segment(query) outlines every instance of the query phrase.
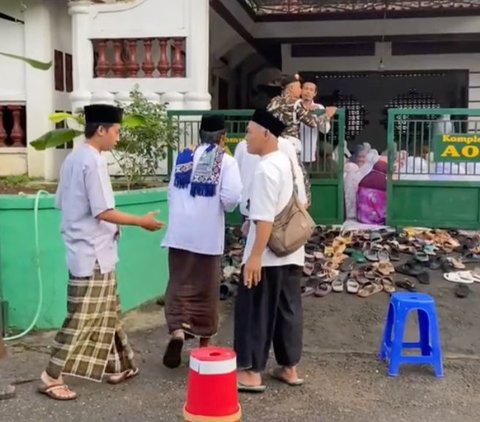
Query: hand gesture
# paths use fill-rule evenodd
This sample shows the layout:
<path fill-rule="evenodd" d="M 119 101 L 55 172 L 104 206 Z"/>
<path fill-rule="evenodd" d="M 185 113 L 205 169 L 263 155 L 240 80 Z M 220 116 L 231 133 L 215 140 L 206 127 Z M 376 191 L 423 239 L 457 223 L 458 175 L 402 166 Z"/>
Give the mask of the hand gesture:
<path fill-rule="evenodd" d="M 156 231 L 164 227 L 164 223 L 160 221 L 159 221 L 155 218 L 158 213 L 159 215 L 159 211 L 152 211 L 141 217 L 141 221 L 140 226 L 146 230 L 151 231 Z"/>
<path fill-rule="evenodd" d="M 328 118 L 332 118 L 336 113 L 337 111 L 337 107 L 333 107 L 334 106 L 330 107 L 326 107 L 325 112 L 325 113 Z"/>
<path fill-rule="evenodd" d="M 243 273 L 244 283 L 249 289 L 256 286 L 260 283 L 261 279 L 261 269 L 262 271 L 261 262 L 261 257 L 253 256 L 251 254 L 245 264 Z"/>

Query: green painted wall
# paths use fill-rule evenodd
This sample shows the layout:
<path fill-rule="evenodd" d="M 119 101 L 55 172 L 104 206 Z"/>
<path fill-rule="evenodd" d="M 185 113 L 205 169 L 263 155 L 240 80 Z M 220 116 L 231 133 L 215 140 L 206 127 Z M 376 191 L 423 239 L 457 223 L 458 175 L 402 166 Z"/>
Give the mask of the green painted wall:
<path fill-rule="evenodd" d="M 9 320 L 12 327 L 24 329 L 31 323 L 36 310 L 38 294 L 37 271 L 35 255 L 34 212 L 34 195 L 24 196 L 0 195 L 0 284 L 2 297 L 9 302 Z M 118 279 L 122 310 L 127 311 L 164 293 L 168 279 L 167 251 L 159 247 L 164 231 L 152 233 L 133 227 L 127 227 L 122 230 L 119 249 Z M 60 213 L 55 208 L 53 195 L 42 197 L 39 204 L 40 259 L 44 285 L 44 298 L 42 311 L 36 327 L 40 329 L 58 328 L 62 324 L 66 311 L 66 295 L 68 276 L 62 239 L 59 231 L 60 221 Z M 160 219 L 167 222 L 168 214 L 166 188 L 129 192 L 121 192 L 116 194 L 117 207 L 123 211 L 140 215 L 153 210 L 160 210 Z"/>

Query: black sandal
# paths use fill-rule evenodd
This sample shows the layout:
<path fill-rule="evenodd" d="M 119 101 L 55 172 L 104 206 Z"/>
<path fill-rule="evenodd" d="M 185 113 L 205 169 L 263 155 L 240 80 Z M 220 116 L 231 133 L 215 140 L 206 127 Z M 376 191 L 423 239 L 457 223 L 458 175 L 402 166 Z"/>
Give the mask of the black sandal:
<path fill-rule="evenodd" d="M 465 298 L 471 293 L 471 289 L 465 284 L 456 283 L 458 284 L 455 286 L 454 293 L 458 298 Z"/>
<path fill-rule="evenodd" d="M 403 279 L 405 280 L 398 281 L 394 284 L 398 287 L 407 290 L 411 292 L 416 292 L 416 286 L 414 282 L 408 279 Z"/>
<path fill-rule="evenodd" d="M 180 337 L 172 337 L 167 346 L 163 359 L 163 364 L 167 367 L 172 369 L 179 367 L 181 363 L 181 352 L 183 348 L 184 343 L 184 339 Z"/>

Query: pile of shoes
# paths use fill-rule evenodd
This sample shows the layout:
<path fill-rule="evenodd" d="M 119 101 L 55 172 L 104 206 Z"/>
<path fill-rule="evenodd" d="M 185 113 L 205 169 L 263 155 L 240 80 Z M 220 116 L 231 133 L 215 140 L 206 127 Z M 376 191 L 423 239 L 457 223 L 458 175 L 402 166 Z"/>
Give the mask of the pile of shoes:
<path fill-rule="evenodd" d="M 244 240 L 240 229 L 236 227 L 227 227 L 225 233 L 225 251 L 222 263 L 222 277 L 220 287 L 220 300 L 226 300 L 235 296 L 240 280 L 241 264 L 244 247 Z"/>
<path fill-rule="evenodd" d="M 324 297 L 331 292 L 345 292 L 365 298 L 383 291 L 390 294 L 398 288 L 416 292 L 416 282 L 426 285 L 430 283 L 430 270 L 442 270 L 447 280 L 463 280 L 457 283 L 473 283 L 474 277 L 466 272 L 452 272 L 456 270 L 465 270 L 465 263 L 480 263 L 480 235 L 463 234 L 457 231 L 383 228 L 377 231 L 343 231 L 329 227 L 318 227 L 306 247 L 306 262 L 303 271 L 304 275 L 302 290 L 304 296 Z M 393 277 L 394 273 L 409 276 L 395 282 Z M 463 292 L 456 291 L 457 296 L 465 298 L 465 287 L 462 287 Z M 391 262 L 403 260 L 395 266 Z"/>

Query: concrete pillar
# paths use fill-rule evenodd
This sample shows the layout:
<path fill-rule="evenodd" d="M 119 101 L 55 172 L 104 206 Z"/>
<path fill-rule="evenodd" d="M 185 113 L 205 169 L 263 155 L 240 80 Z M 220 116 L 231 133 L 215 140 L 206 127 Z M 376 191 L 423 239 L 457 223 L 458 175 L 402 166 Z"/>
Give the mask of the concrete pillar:
<path fill-rule="evenodd" d="M 72 18 L 72 45 L 73 67 L 73 91 L 71 94 L 72 112 L 76 112 L 91 101 L 91 82 L 93 78 L 93 47 L 88 35 L 90 31 L 90 26 L 91 20 L 88 14 L 91 12 L 90 1 L 86 0 L 78 0 L 69 2 L 69 13 Z"/>
<path fill-rule="evenodd" d="M 187 77 L 193 81 L 193 87 L 192 91 L 185 94 L 185 108 L 190 109 L 211 109 L 211 97 L 208 90 L 209 84 L 209 12 L 210 8 L 208 0 L 189 0 L 190 26 L 190 32 L 187 41 Z"/>
<path fill-rule="evenodd" d="M 47 71 L 38 70 L 26 65 L 25 70 L 25 85 L 27 112 L 27 133 L 29 142 L 36 139 L 53 128 L 53 124 L 49 121 L 48 117 L 54 110 L 54 87 L 53 66 Z M 40 0 L 30 1 L 24 13 L 25 25 L 25 56 L 47 62 L 53 59 L 53 50 L 51 34 L 51 17 L 47 2 Z M 33 177 L 45 177 L 45 156 L 50 152 L 40 152 L 27 145 L 28 176 Z"/>

